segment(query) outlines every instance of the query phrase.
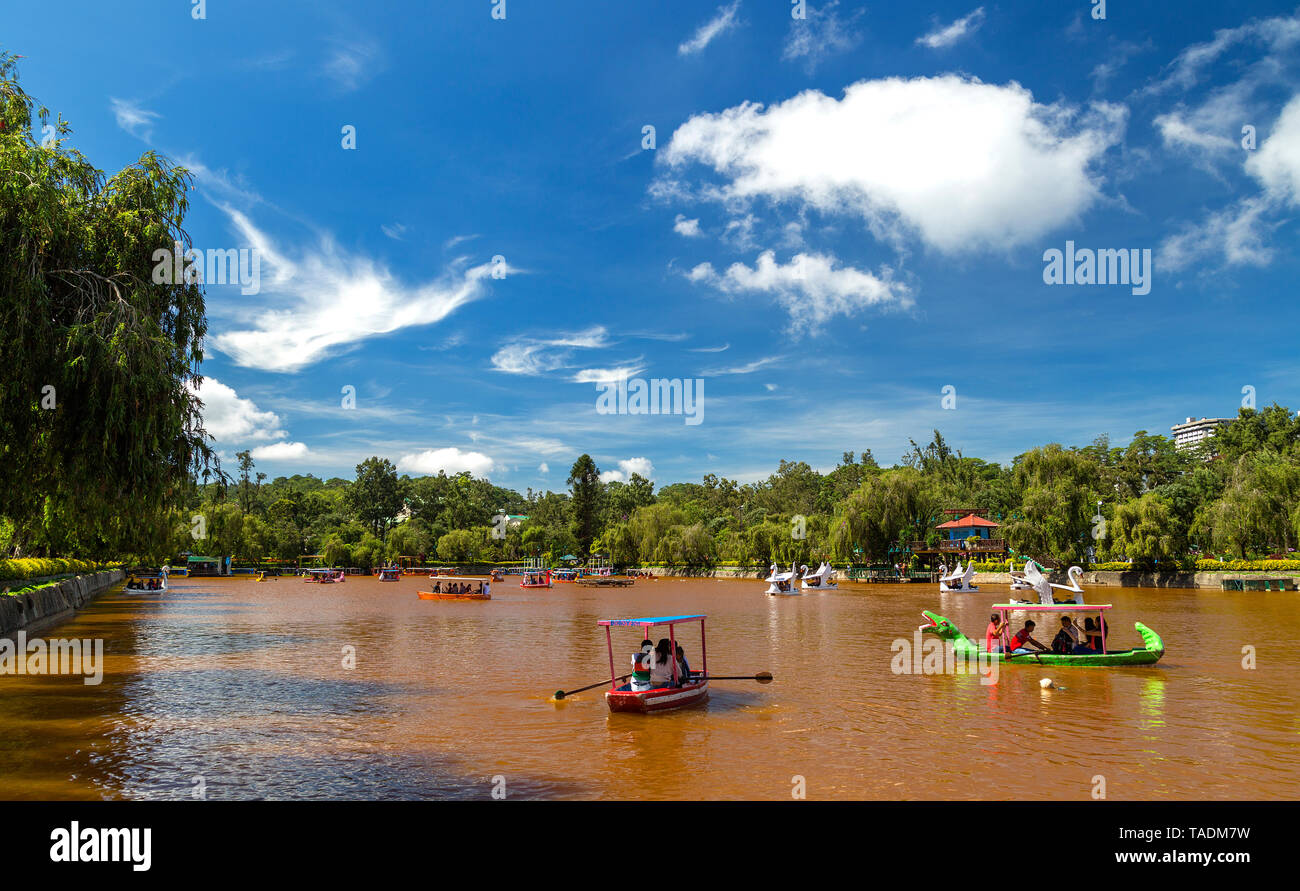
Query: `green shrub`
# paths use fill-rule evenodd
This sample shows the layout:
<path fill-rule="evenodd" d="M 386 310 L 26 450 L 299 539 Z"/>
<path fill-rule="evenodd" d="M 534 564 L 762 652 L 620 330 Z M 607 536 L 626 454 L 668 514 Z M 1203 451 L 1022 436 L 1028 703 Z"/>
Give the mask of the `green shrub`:
<path fill-rule="evenodd" d="M 56 558 L 20 558 L 16 559 L 0 560 L 0 579 L 26 579 L 98 571 L 109 568 L 111 564 L 106 564 L 83 560 Z"/>

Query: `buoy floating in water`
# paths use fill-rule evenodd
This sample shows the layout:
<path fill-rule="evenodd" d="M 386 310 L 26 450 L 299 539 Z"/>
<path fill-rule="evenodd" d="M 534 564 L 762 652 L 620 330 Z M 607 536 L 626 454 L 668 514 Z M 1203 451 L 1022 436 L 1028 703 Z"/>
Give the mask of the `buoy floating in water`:
<path fill-rule="evenodd" d="M 1050 689 L 1055 686 L 1053 680 L 1049 678 L 1044 678 L 1040 680 L 1040 687 L 1044 689 Z"/>

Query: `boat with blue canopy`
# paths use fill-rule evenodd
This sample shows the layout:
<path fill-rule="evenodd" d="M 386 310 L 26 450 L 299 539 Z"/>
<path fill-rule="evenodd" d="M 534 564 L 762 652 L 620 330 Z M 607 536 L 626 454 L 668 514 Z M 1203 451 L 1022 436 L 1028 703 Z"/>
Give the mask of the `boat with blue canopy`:
<path fill-rule="evenodd" d="M 598 620 L 598 624 L 606 629 L 611 685 L 604 695 L 610 712 L 626 712 L 644 714 L 681 708 L 703 702 L 708 694 L 707 655 L 705 637 L 705 614 Z M 620 678 L 616 672 L 612 640 L 612 628 L 641 628 L 643 640 L 650 640 L 651 628 L 668 627 L 668 638 L 670 649 L 671 681 L 650 681 L 650 671 L 646 662 L 652 655 L 646 647 L 632 654 L 633 673 Z M 700 631 L 700 671 L 684 669 L 676 657 L 677 648 L 676 625 L 698 623 Z M 631 678 L 627 683 L 620 685 L 622 678 Z"/>

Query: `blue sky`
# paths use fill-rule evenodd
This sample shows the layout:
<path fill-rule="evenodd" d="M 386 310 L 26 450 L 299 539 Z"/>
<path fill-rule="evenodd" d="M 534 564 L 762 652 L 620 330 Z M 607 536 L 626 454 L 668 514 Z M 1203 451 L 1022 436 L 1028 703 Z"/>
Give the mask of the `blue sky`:
<path fill-rule="evenodd" d="M 357 461 L 378 453 L 411 474 L 468 469 L 505 486 L 562 489 L 571 461 L 586 451 L 611 474 L 647 473 L 661 485 L 714 473 L 748 481 L 768 475 L 783 457 L 830 469 L 844 451 L 868 449 L 889 464 L 936 426 L 963 453 L 1003 461 L 1046 441 L 1085 444 L 1102 432 L 1122 444 L 1139 428 L 1163 433 L 1186 416 L 1232 416 L 1251 386 L 1259 403 L 1300 404 L 1295 338 L 1300 156 L 1300 9 L 1283 3 L 1110 3 L 1102 20 L 1091 2 L 877 4 L 808 2 L 801 20 L 790 2 L 545 2 L 477 0 L 437 3 L 208 0 L 202 20 L 185 0 L 125 3 L 7 4 L 0 10 L 0 46 L 19 55 L 24 88 L 74 127 L 73 143 L 109 173 L 154 147 L 196 172 L 187 229 L 197 248 L 257 250 L 261 292 L 210 284 L 204 414 L 223 455 L 253 447 L 260 471 L 350 476 Z M 615 375 L 704 380 L 704 418 L 597 413 L 597 381 Z M 1076 247 L 1152 252 L 1151 286 L 1045 284 L 1044 253 Z M 955 387 L 956 408 L 941 407 L 943 387 Z M 355 127 L 355 149 L 343 148 L 343 127 Z"/>

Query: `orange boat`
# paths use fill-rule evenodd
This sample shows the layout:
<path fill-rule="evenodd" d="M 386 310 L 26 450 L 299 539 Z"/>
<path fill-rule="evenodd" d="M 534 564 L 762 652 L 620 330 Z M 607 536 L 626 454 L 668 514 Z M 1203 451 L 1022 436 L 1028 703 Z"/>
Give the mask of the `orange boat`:
<path fill-rule="evenodd" d="M 481 578 L 439 577 L 435 583 L 433 591 L 417 591 L 417 599 L 428 600 L 461 601 L 482 601 L 491 600 L 490 583 Z"/>

